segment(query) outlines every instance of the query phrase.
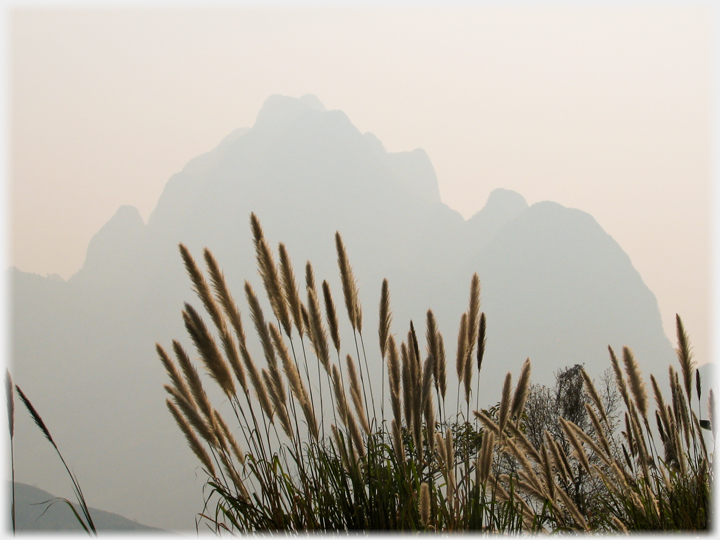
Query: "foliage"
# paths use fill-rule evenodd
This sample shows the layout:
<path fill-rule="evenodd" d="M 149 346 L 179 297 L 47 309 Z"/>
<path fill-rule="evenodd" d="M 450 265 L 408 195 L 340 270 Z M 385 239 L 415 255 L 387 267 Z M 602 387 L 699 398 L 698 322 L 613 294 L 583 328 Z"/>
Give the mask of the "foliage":
<path fill-rule="evenodd" d="M 432 311 L 427 312 L 424 354 L 413 323 L 399 346 L 392 332 L 388 281 L 382 284 L 378 335 L 383 378 L 380 394 L 373 393 L 356 283 L 341 236 L 335 235 L 344 302 L 353 337 L 348 353 L 343 349 L 333 297 L 326 280 L 318 289 L 311 263 L 306 264 L 303 302 L 285 246 L 280 244 L 278 265 L 255 215 L 250 216 L 259 271 L 267 298 L 264 309 L 251 284 L 245 281 L 244 291 L 258 343 L 249 343 L 239 309 L 211 252 L 204 250 L 205 275 L 183 244 L 179 247 L 194 288 L 213 327 L 188 303 L 182 313 L 186 329 L 225 409 L 223 414 L 212 404 L 202 379 L 181 342 L 173 341 L 172 356 L 159 344 L 156 349 L 169 377 L 167 406 L 208 476 L 202 522 L 215 531 L 408 530 L 517 532 L 536 531 L 707 529 L 713 468 L 703 437 L 701 423 L 691 410 L 691 393 L 671 369 L 672 407 L 666 406 L 657 388 L 658 421 L 665 456 L 661 459 L 649 424 L 644 383 L 629 348 L 623 351 L 627 382 L 611 349 L 615 381 L 606 373 L 600 395 L 580 365 L 558 372 L 555 391 L 530 386 L 530 360 L 526 361 L 514 387 L 509 373 L 504 382 L 501 400 L 494 408 L 470 411 L 473 372 L 481 372 L 487 319 L 480 309 L 480 284 L 477 275 L 472 276 L 468 309 L 460 318 L 456 354 L 457 396 L 454 413 L 446 399 L 448 380 L 444 341 Z M 678 318 L 680 372 L 685 383 L 695 373 L 689 354 L 689 343 Z M 618 398 L 611 388 L 616 383 L 622 399 L 626 430 L 618 433 Z M 267 322 L 265 314 L 268 304 L 275 320 Z M 254 360 L 262 349 L 263 366 Z"/>

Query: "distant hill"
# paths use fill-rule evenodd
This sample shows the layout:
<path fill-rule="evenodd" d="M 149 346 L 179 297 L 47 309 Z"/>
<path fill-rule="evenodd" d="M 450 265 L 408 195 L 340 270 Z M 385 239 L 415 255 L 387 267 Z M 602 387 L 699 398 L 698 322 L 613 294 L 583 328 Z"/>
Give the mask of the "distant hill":
<path fill-rule="evenodd" d="M 365 342 L 375 384 L 380 387 L 377 335 L 377 309 L 382 278 L 389 279 L 395 335 L 404 340 L 411 318 L 423 336 L 426 311 L 432 307 L 445 338 L 449 364 L 454 362 L 456 334 L 461 314 L 466 310 L 471 275 L 478 271 L 482 288 L 482 307 L 488 319 L 488 340 L 480 388 L 482 406 L 498 401 L 502 377 L 531 357 L 534 382 L 551 384 L 555 370 L 582 362 L 594 377 L 609 366 L 607 345 L 632 347 L 644 374 L 665 375 L 674 350 L 663 333 L 657 301 L 620 247 L 588 213 L 547 201 L 528 206 L 521 194 L 501 189 L 492 192 L 484 208 L 468 221 L 440 201 L 437 179 L 429 157 L 423 150 L 389 154 L 374 135 L 360 132 L 342 111 L 327 111 L 315 97 L 269 97 L 252 128 L 233 131 L 214 150 L 193 159 L 170 179 L 146 224 L 134 207 L 121 207 L 90 242 L 84 267 L 66 282 L 11 270 L 13 376 L 33 401 L 76 470 L 88 497 L 127 515 L 145 516 L 166 529 L 192 529 L 195 515 L 203 509 L 202 475 L 196 476 L 197 463 L 164 406 L 166 376 L 154 353 L 155 342 L 168 346 L 174 338 L 191 348 L 179 315 L 185 300 L 199 306 L 179 258 L 177 243 L 184 242 L 198 259 L 206 245 L 213 251 L 244 314 L 243 283 L 247 279 L 260 291 L 251 239 L 248 215 L 256 212 L 271 243 L 285 242 L 300 281 L 306 260 L 312 261 L 318 282 L 327 279 L 338 304 L 343 305 L 334 244 L 334 231 L 342 233 L 359 286 L 364 315 Z M 40 446 L 17 440 L 22 479 L 51 487 L 64 479 L 48 467 Z M 448 386 L 448 400 L 454 400 L 457 385 Z M 353 342 L 345 324 L 344 344 Z"/>
<path fill-rule="evenodd" d="M 57 532 L 85 532 L 73 513 L 64 501 L 58 501 L 53 504 L 44 504 L 48 501 L 56 500 L 55 496 L 47 492 L 32 486 L 20 483 L 15 483 L 16 511 L 16 529 L 18 533 Z M 161 529 L 147 526 L 125 518 L 119 515 L 90 507 L 90 514 L 98 532 L 140 532 L 144 533 L 157 532 L 166 532 Z M 8 481 L 7 488 L 9 491 L 11 485 Z M 76 510 L 80 513 L 79 507 L 75 504 Z"/>

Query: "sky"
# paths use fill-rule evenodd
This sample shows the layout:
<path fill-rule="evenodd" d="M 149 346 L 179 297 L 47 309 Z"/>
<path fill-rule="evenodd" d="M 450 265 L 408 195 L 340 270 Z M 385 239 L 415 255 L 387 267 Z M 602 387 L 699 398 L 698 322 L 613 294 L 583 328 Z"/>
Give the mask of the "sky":
<path fill-rule="evenodd" d="M 391 153 L 424 148 L 434 165 L 443 202 L 467 218 L 481 209 L 494 188 L 515 189 L 531 204 L 548 199 L 590 213 L 621 246 L 657 298 L 666 332 L 674 344 L 674 313 L 681 314 L 700 365 L 711 359 L 712 249 L 715 132 L 716 14 L 709 3 L 663 3 L 559 4 L 533 3 L 408 6 L 339 8 L 313 4 L 213 8 L 99 9 L 18 5 L 6 10 L 6 175 L 8 247 L 6 265 L 42 275 L 58 274 L 66 280 L 82 267 L 89 240 L 122 204 L 134 205 L 146 221 L 169 178 L 194 157 L 212 149 L 233 129 L 252 126 L 265 98 L 273 94 L 315 94 L 328 109 L 341 109 L 361 132 L 373 132 Z"/>

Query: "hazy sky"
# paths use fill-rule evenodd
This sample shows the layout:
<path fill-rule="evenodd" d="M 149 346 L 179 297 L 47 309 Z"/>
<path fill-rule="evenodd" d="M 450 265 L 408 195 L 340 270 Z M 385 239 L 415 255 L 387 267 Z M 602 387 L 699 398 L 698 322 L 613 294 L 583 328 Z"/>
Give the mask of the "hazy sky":
<path fill-rule="evenodd" d="M 713 137 L 714 13 L 709 4 L 617 4 L 574 8 L 541 4 L 498 7 L 332 9 L 325 7 L 254 9 L 113 10 L 16 8 L 7 12 L 8 125 L 10 264 L 31 272 L 69 277 L 82 266 L 89 240 L 123 203 L 136 206 L 146 221 L 168 179 L 192 158 L 215 147 L 233 129 L 252 126 L 263 101 L 271 94 L 315 94 L 328 109 L 341 109 L 362 132 L 373 132 L 391 152 L 425 148 L 437 172 L 442 200 L 467 218 L 482 208 L 491 190 L 501 187 L 519 191 L 530 204 L 547 199 L 588 212 L 622 246 L 659 302 L 666 331 L 672 337 L 675 312 L 682 315 L 701 364 L 709 358 L 712 166 Z"/>

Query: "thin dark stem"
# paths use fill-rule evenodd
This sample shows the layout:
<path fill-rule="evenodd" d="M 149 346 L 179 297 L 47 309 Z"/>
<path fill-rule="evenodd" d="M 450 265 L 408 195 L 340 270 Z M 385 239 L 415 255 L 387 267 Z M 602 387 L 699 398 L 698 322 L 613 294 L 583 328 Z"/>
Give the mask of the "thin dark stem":
<path fill-rule="evenodd" d="M 372 386 L 372 381 L 368 367 L 367 358 L 365 350 L 364 341 L 362 333 L 358 332 L 360 336 L 360 339 L 363 352 L 363 357 L 367 374 L 368 376 L 371 398 L 373 409 L 373 419 L 376 424 L 376 417 L 377 417 Z M 362 369 L 360 369 L 361 378 L 362 380 Z M 366 402 L 366 410 L 370 410 L 368 408 Z M 356 342 L 356 349 L 357 347 L 357 340 Z M 358 353 L 358 359 L 359 357 L 359 351 Z"/>
<path fill-rule="evenodd" d="M 10 442 L 11 460 L 12 482 L 12 499 L 11 506 L 12 526 L 13 536 L 16 532 L 16 521 L 15 498 L 15 477 L 14 464 L 13 441 L 12 436 Z"/>

